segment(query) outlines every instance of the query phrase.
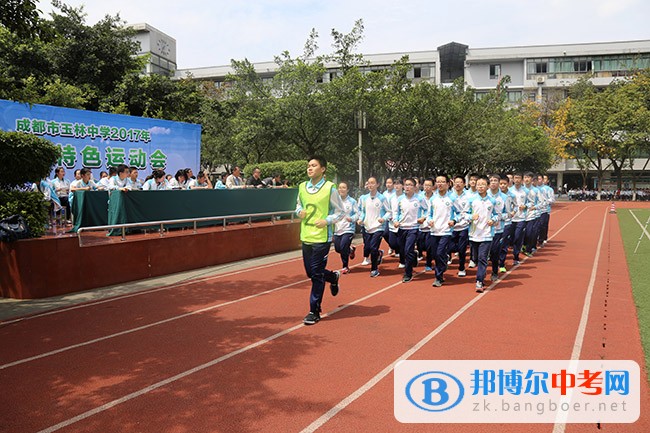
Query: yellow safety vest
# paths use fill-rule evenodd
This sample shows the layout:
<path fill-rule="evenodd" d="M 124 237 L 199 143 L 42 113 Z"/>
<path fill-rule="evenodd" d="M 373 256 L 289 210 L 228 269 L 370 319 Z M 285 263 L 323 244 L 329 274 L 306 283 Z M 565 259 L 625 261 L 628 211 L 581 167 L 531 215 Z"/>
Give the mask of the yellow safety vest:
<path fill-rule="evenodd" d="M 328 226 L 321 228 L 316 227 L 315 221 L 321 219 L 326 219 L 329 213 L 329 206 L 331 191 L 334 185 L 331 181 L 326 181 L 318 191 L 314 193 L 307 192 L 307 182 L 304 182 L 299 185 L 299 198 L 303 209 L 306 213 L 306 217 L 301 220 L 301 233 L 300 238 L 302 242 L 309 243 L 323 243 L 328 241 L 329 237 Z"/>

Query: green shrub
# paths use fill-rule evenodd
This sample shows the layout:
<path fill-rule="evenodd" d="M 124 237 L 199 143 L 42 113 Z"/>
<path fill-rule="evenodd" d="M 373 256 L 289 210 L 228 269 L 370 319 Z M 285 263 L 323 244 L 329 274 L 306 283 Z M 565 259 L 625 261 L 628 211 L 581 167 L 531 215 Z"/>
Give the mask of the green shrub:
<path fill-rule="evenodd" d="M 60 149 L 51 142 L 43 138 L 23 133 L 0 131 L 0 189 L 9 189 L 24 185 L 29 182 L 36 182 L 48 176 L 60 155 Z"/>
<path fill-rule="evenodd" d="M 32 236 L 37 237 L 43 235 L 48 218 L 48 206 L 41 192 L 27 192 L 18 190 L 31 182 L 38 182 L 48 176 L 60 155 L 60 149 L 48 140 L 35 136 L 21 133 L 0 131 L 0 220 L 13 215 L 22 215 L 26 220 Z"/>
<path fill-rule="evenodd" d="M 246 165 L 243 170 L 246 179 L 251 175 L 254 168 L 256 167 L 260 168 L 262 178 L 269 177 L 276 173 L 280 173 L 283 180 L 287 180 L 290 186 L 296 186 L 307 179 L 306 168 L 307 170 L 307 160 L 298 160 L 296 161 L 280 161 Z M 327 180 L 334 180 L 337 175 L 336 165 L 328 163 L 326 174 Z"/>
<path fill-rule="evenodd" d="M 0 220 L 16 214 L 21 215 L 25 218 L 29 227 L 32 237 L 42 236 L 45 231 L 45 227 L 48 221 L 48 211 L 49 205 L 44 199 L 42 193 L 38 192 L 14 191 L 0 191 Z"/>

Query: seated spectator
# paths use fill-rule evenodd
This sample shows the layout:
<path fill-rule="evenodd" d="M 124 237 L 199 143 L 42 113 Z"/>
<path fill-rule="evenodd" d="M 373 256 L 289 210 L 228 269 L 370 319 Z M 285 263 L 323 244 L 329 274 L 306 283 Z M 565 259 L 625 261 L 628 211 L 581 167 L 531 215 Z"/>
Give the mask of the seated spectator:
<path fill-rule="evenodd" d="M 42 193 L 46 202 L 48 202 L 49 208 L 49 213 L 54 214 L 58 213 L 62 208 L 61 203 L 57 195 L 54 187 L 51 181 L 45 178 L 40 180 L 40 182 L 34 184 L 33 189 L 38 191 Z"/>
<path fill-rule="evenodd" d="M 157 169 L 152 172 L 152 175 L 148 176 L 143 185 L 143 190 L 147 191 L 150 190 L 166 190 L 170 189 L 169 184 L 165 178 L 165 171 Z"/>
<path fill-rule="evenodd" d="M 259 168 L 255 167 L 253 170 L 252 176 L 247 180 L 246 185 L 247 188 L 263 188 L 266 186 L 261 179 L 261 171 Z"/>
<path fill-rule="evenodd" d="M 217 181 L 214 189 L 227 189 L 225 183 L 228 176 L 227 173 L 223 173 Z"/>
<path fill-rule="evenodd" d="M 113 176 L 117 175 L 117 169 L 114 167 L 109 167 L 109 171 L 107 174 L 105 171 L 101 171 L 100 174 L 100 179 L 98 183 L 97 184 L 97 189 L 102 190 L 108 190 L 109 188 L 109 184 L 110 180 Z"/>
<path fill-rule="evenodd" d="M 143 182 L 142 180 L 138 178 L 138 168 L 133 166 L 129 168 L 129 176 L 127 179 L 127 188 L 130 190 L 141 190 L 143 186 Z"/>
<path fill-rule="evenodd" d="M 231 175 L 226 178 L 226 186 L 228 189 L 243 188 L 245 187 L 244 182 L 241 176 L 241 171 L 239 166 L 235 166 Z"/>
<path fill-rule="evenodd" d="M 74 176 L 75 180 L 79 180 L 81 179 L 81 175 L 80 173 L 81 169 L 76 169 L 74 172 Z"/>
<path fill-rule="evenodd" d="M 64 178 L 65 174 L 65 169 L 62 167 L 57 167 L 55 170 L 55 178 L 51 182 L 55 190 L 57 196 L 63 209 L 66 209 L 67 220 L 71 214 L 68 199 L 70 188 L 70 181 Z"/>
<path fill-rule="evenodd" d="M 82 168 L 80 172 L 81 179 L 73 181 L 70 186 L 69 202 L 72 209 L 72 205 L 75 191 L 90 191 L 99 189 L 97 184 L 91 179 L 92 175 L 91 169 L 86 168 Z"/>
<path fill-rule="evenodd" d="M 186 180 L 188 181 L 191 179 L 195 179 L 195 177 L 191 168 L 186 168 L 184 169 Z"/>
<path fill-rule="evenodd" d="M 186 169 L 179 169 L 173 177 L 169 181 L 170 188 L 176 190 L 182 190 L 187 189 L 187 184 Z"/>
<path fill-rule="evenodd" d="M 205 172 L 199 172 L 199 173 L 196 179 L 191 179 L 188 184 L 188 189 L 212 189 L 212 184 L 210 180 L 207 176 Z"/>
<path fill-rule="evenodd" d="M 108 185 L 108 190 L 110 191 L 115 190 L 128 191 L 127 184 L 127 180 L 129 172 L 128 166 L 124 164 L 119 164 L 116 169 L 117 173 L 116 175 L 110 178 Z"/>
<path fill-rule="evenodd" d="M 266 178 L 261 181 L 267 186 L 265 187 L 280 188 L 285 188 L 287 187 L 286 183 L 282 183 L 281 176 L 278 172 L 271 177 Z"/>

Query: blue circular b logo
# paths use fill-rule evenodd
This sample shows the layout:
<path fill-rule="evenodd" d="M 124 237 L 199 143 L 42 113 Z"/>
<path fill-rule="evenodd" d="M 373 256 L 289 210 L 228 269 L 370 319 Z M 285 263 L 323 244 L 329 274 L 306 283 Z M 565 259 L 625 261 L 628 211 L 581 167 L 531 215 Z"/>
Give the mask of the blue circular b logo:
<path fill-rule="evenodd" d="M 418 375 L 412 378 L 406 386 L 405 390 L 408 400 L 414 405 L 420 409 L 430 412 L 440 412 L 448 410 L 457 405 L 462 399 L 464 395 L 464 388 L 460 380 L 454 376 L 448 373 L 439 371 L 429 371 Z"/>

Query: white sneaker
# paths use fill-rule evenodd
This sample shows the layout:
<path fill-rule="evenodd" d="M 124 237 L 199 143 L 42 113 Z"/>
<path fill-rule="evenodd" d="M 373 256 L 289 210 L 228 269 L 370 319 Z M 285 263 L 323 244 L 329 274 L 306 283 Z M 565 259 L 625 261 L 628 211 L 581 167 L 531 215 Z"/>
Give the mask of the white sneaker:
<path fill-rule="evenodd" d="M 390 256 L 394 255 L 394 253 L 393 249 L 389 248 L 388 253 L 389 257 Z"/>
<path fill-rule="evenodd" d="M 369 265 L 370 263 L 369 259 L 368 258 L 364 258 L 364 259 L 361 264 L 362 266 Z"/>
<path fill-rule="evenodd" d="M 448 260 L 447 264 L 450 265 L 452 264 L 452 260 Z"/>
<path fill-rule="evenodd" d="M 474 268 L 476 267 L 476 263 L 474 261 L 470 260 L 469 263 L 468 267 L 470 268 Z"/>
<path fill-rule="evenodd" d="M 464 270 L 460 271 L 458 271 L 458 276 L 461 277 L 465 277 L 466 275 L 466 271 Z"/>
<path fill-rule="evenodd" d="M 398 266 L 398 269 L 403 269 L 405 268 L 405 264 L 400 263 Z"/>

